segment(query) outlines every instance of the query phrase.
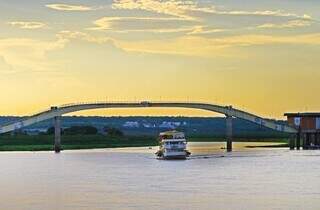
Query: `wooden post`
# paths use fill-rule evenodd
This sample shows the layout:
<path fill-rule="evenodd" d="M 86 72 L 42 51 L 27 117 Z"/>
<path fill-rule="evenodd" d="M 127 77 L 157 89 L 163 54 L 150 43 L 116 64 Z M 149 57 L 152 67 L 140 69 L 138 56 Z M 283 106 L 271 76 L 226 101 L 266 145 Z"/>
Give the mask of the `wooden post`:
<path fill-rule="evenodd" d="M 302 135 L 303 149 L 308 149 L 309 135 L 309 133 L 303 133 Z"/>
<path fill-rule="evenodd" d="M 57 154 L 58 153 L 61 151 L 61 116 L 58 116 L 54 117 L 54 135 L 55 133 L 54 140 L 54 150 Z"/>
<path fill-rule="evenodd" d="M 316 132 L 314 135 L 314 145 L 319 146 L 319 133 Z"/>
<path fill-rule="evenodd" d="M 227 152 L 231 152 L 232 150 L 232 116 L 226 115 L 226 134 L 227 148 Z"/>
<path fill-rule="evenodd" d="M 294 150 L 295 148 L 295 141 L 296 135 L 290 135 L 289 140 L 289 144 L 290 150 Z"/>
<path fill-rule="evenodd" d="M 310 133 L 306 133 L 306 142 L 305 149 L 309 149 L 310 148 L 311 138 L 310 139 L 311 135 Z"/>
<path fill-rule="evenodd" d="M 296 146 L 297 150 L 300 150 L 300 142 L 301 132 L 299 128 L 299 132 L 297 134 L 296 142 Z"/>

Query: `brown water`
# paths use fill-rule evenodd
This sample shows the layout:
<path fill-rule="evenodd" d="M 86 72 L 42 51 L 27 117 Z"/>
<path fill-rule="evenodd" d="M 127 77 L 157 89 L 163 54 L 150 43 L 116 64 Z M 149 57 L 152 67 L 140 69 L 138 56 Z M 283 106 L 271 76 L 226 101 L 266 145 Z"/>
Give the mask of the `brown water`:
<path fill-rule="evenodd" d="M 55 209 L 151 209 L 271 209 L 320 209 L 320 151 L 290 151 L 286 149 L 243 149 L 243 143 L 236 144 L 236 151 L 228 154 L 219 149 L 225 144 L 213 143 L 191 143 L 189 147 L 193 154 L 187 161 L 164 161 L 155 159 L 154 153 L 156 149 L 142 148 L 94 150 L 88 151 L 65 151 L 60 154 L 49 152 L 0 153 L 0 202 L 0 209 L 30 209 L 34 210 Z"/>

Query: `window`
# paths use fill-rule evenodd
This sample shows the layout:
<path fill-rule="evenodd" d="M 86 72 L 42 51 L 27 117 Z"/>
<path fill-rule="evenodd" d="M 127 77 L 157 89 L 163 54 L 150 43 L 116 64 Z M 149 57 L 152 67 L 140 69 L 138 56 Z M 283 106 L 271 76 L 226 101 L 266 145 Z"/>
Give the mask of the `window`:
<path fill-rule="evenodd" d="M 316 129 L 320 129 L 320 117 L 317 117 L 316 120 Z"/>
<path fill-rule="evenodd" d="M 301 122 L 301 118 L 299 117 L 295 117 L 294 120 L 294 125 L 296 126 L 300 126 Z"/>

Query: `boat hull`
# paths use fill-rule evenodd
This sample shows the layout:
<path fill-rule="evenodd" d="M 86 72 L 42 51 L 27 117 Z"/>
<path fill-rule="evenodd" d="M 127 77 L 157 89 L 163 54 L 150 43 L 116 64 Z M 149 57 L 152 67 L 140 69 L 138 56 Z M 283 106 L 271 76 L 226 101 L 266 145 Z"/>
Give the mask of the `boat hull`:
<path fill-rule="evenodd" d="M 187 156 L 185 155 L 177 155 L 175 156 L 163 156 L 163 159 L 168 160 L 186 160 Z"/>
<path fill-rule="evenodd" d="M 159 150 L 156 154 L 160 159 L 171 160 L 175 160 L 173 159 L 179 160 L 177 159 L 181 160 L 186 159 L 190 154 L 191 153 L 187 151 L 179 152 L 169 152 L 169 153 L 162 150 Z"/>

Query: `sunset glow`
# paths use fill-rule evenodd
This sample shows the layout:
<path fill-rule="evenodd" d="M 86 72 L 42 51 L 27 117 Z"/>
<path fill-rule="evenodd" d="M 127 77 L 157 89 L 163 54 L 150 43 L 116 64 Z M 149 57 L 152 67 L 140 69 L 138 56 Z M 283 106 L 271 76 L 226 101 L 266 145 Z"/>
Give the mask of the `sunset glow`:
<path fill-rule="evenodd" d="M 47 108 L 51 106 L 74 102 L 128 100 L 202 101 L 229 105 L 268 117 L 282 118 L 285 111 L 307 111 L 320 110 L 320 97 L 316 94 L 320 89 L 320 39 L 319 12 L 320 2 L 315 0 L 301 1 L 278 0 L 244 1 L 201 0 L 195 1 L 161 0 L 140 0 L 47 1 L 29 1 L 15 0 L 0 3 L 0 25 L 0 86 L 1 90 L 0 115 L 27 115 Z M 211 116 L 208 112 L 189 110 L 148 110 L 98 110 L 76 114 L 103 115 L 196 115 Z"/>

